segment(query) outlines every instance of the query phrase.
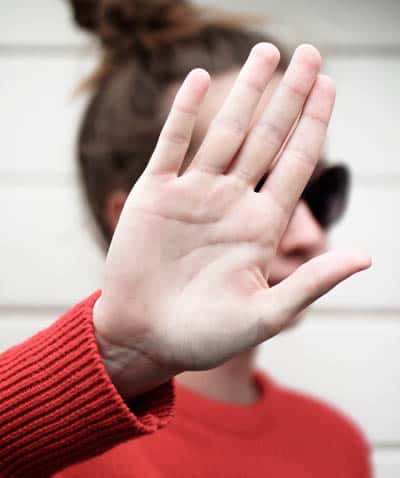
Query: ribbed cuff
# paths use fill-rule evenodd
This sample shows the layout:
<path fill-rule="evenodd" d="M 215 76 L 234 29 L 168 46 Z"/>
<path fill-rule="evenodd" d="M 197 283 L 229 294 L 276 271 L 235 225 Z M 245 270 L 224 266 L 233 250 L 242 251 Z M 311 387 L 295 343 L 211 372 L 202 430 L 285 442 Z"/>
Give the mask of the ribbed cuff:
<path fill-rule="evenodd" d="M 0 477 L 19 477 L 26 476 L 45 477 L 71 464 L 99 454 L 125 440 L 153 432 L 167 424 L 173 415 L 174 403 L 174 386 L 173 379 L 138 397 L 128 405 L 124 402 L 107 374 L 100 355 L 94 333 L 92 314 L 93 306 L 102 292 L 98 291 L 87 299 L 75 306 L 49 327 L 0 355 Z"/>

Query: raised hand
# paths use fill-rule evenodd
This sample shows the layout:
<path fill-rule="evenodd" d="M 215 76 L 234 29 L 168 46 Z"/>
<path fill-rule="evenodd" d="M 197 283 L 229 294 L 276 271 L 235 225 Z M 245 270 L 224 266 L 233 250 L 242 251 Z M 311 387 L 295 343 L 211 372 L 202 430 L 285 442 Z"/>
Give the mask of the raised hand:
<path fill-rule="evenodd" d="M 289 220 L 318 160 L 334 103 L 335 91 L 332 81 L 319 73 L 321 58 L 316 49 L 306 44 L 296 50 L 288 69 L 259 120 L 253 125 L 254 111 L 279 62 L 279 52 L 272 44 L 262 43 L 253 48 L 223 106 L 211 124 L 202 145 L 186 171 L 179 175 L 199 110 L 211 81 L 207 72 L 196 68 L 188 75 L 178 92 L 155 149 L 145 171 L 130 193 L 123 210 L 107 257 L 106 274 L 102 297 L 96 305 L 94 317 L 95 328 L 106 364 L 123 393 L 132 396 L 147 390 L 182 371 L 209 369 L 270 338 L 291 322 L 303 309 L 344 279 L 370 265 L 370 258 L 357 251 L 330 252 L 309 261 L 276 286 L 269 288 L 268 283 L 270 265 Z M 253 189 L 268 170 L 270 174 L 259 193 Z"/>

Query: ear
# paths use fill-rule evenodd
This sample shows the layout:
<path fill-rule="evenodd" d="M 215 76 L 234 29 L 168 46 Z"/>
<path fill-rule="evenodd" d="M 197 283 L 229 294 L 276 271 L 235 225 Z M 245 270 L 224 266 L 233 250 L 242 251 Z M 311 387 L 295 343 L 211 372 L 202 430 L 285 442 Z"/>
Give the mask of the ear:
<path fill-rule="evenodd" d="M 106 201 L 105 208 L 105 215 L 107 223 L 111 229 L 112 232 L 114 232 L 124 205 L 126 200 L 128 196 L 127 192 L 120 190 L 116 190 L 111 193 L 108 197 Z"/>

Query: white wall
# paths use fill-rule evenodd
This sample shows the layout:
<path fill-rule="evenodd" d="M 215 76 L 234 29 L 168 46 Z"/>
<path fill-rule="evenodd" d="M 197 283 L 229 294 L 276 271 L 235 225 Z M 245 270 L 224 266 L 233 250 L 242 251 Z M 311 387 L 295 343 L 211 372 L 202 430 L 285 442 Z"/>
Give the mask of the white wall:
<path fill-rule="evenodd" d="M 374 268 L 336 289 L 316 306 L 301 326 L 268 342 L 260 349 L 259 363 L 279 380 L 320 396 L 342 408 L 360 424 L 373 445 L 377 478 L 400 477 L 400 414 L 396 406 L 400 401 L 400 292 L 398 272 L 400 266 L 398 209 L 400 202 L 400 148 L 398 137 L 400 113 L 400 4 L 395 1 L 365 1 L 360 12 L 359 2 L 337 2 L 305 1 L 269 1 L 269 13 L 275 14 L 273 28 L 292 41 L 310 41 L 327 51 L 326 69 L 338 84 L 337 105 L 330 130 L 328 152 L 330 157 L 348 162 L 355 173 L 354 187 L 348 214 L 332 235 L 332 244 L 362 246 L 373 255 Z M 72 98 L 73 88 L 95 63 L 95 49 L 88 45 L 88 39 L 71 27 L 65 2 L 50 0 L 1 0 L 0 9 L 0 136 L 2 156 L 0 163 L 0 209 L 2 225 L 0 240 L 0 350 L 18 341 L 48 324 L 66 308 L 101 285 L 103 259 L 91 236 L 89 219 L 83 210 L 76 184 L 73 156 L 77 123 L 86 98 Z M 265 1 L 246 2 L 250 9 L 265 9 Z"/>

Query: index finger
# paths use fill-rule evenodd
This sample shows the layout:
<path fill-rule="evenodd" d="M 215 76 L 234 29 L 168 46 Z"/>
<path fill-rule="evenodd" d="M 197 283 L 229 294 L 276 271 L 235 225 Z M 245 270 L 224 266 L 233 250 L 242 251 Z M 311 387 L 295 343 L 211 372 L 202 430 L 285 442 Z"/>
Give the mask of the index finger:
<path fill-rule="evenodd" d="M 146 172 L 152 174 L 168 174 L 177 175 L 182 164 L 187 150 L 189 146 L 198 113 L 209 87 L 210 79 L 208 72 L 200 68 L 196 68 L 188 74 L 179 89 L 176 95 L 169 113 L 160 134 L 154 151 L 150 159 L 146 168 Z"/>

